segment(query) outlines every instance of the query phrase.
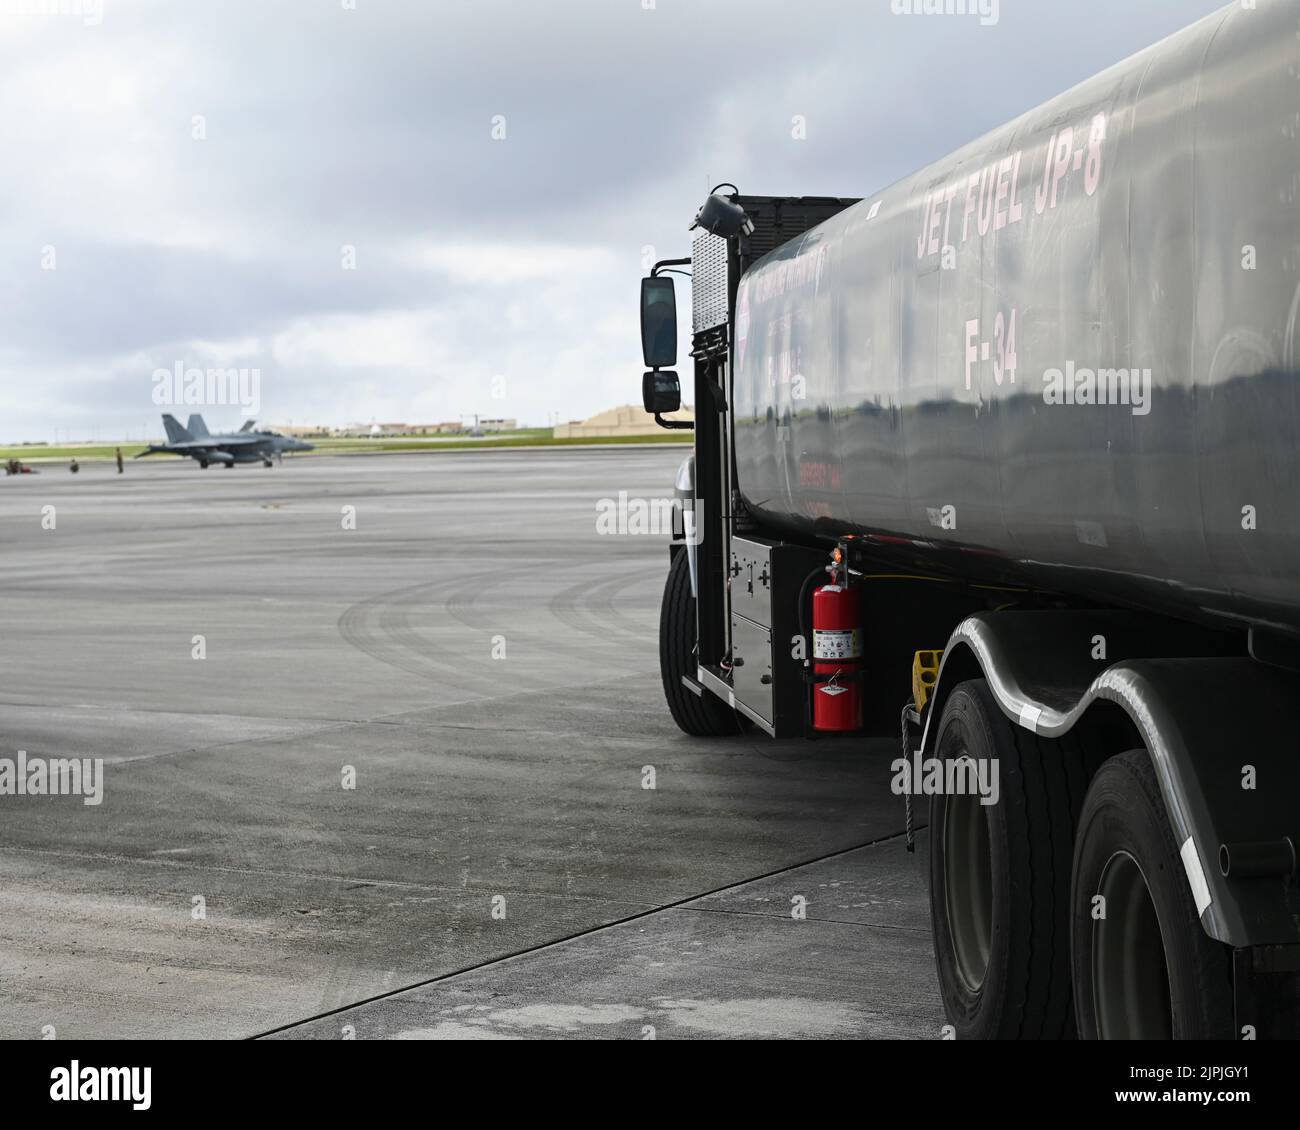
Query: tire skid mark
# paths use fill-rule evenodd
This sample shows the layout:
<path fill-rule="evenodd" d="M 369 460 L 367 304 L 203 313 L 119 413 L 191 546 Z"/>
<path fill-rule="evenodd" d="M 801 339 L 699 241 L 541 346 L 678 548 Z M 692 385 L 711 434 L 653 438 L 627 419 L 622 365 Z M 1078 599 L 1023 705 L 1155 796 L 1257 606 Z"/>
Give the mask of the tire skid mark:
<path fill-rule="evenodd" d="M 407 614 L 400 606 L 436 596 L 441 591 L 458 582 L 457 578 L 405 587 L 376 595 L 351 606 L 339 618 L 337 627 L 345 642 L 380 662 L 423 679 L 437 679 L 461 690 L 479 691 L 482 682 L 465 677 L 463 662 L 453 663 L 429 653 L 421 639 L 413 636 L 403 619 Z"/>
<path fill-rule="evenodd" d="M 475 601 L 485 590 L 481 573 L 459 576 L 393 590 L 361 601 L 344 611 L 337 624 L 344 641 L 378 661 L 418 677 L 492 698 L 491 682 L 503 672 L 491 655 L 490 635 L 499 634 L 518 643 L 530 639 L 529 634 L 511 630 L 499 612 L 480 611 Z M 544 691 L 568 680 L 567 663 L 549 676 L 523 670 L 523 664 L 513 664 L 508 671 L 513 690 Z M 438 622 L 438 603 L 448 618 L 483 637 L 481 656 L 477 660 L 463 639 L 450 638 L 449 623 Z M 589 644 L 579 649 L 548 634 L 541 638 L 543 658 L 568 660 L 580 651 L 589 655 Z M 435 638 L 419 628 L 412 618 L 421 611 L 433 611 Z"/>
<path fill-rule="evenodd" d="M 615 577 L 598 583 L 584 582 L 574 584 L 551 596 L 547 608 L 564 624 L 580 633 L 581 638 L 542 629 L 529 632 L 508 630 L 510 611 L 481 611 L 478 607 L 486 591 L 480 582 L 467 583 L 449 596 L 446 606 L 449 613 L 467 627 L 507 634 L 510 640 L 540 646 L 541 652 L 553 658 L 564 659 L 580 656 L 590 663 L 593 638 L 610 652 L 610 660 L 620 660 L 628 655 L 627 643 L 636 643 L 638 652 L 650 646 L 657 631 L 657 620 L 638 623 L 613 605 L 613 594 L 650 578 L 658 578 L 659 570 L 655 569 L 625 577 Z M 533 574 L 548 577 L 558 572 L 567 578 L 573 571 L 565 562 L 548 562 L 545 570 L 533 570 Z"/>
<path fill-rule="evenodd" d="M 644 646 L 657 633 L 657 625 L 636 621 L 614 606 L 614 597 L 632 586 L 662 575 L 662 570 L 654 569 L 594 582 L 580 581 L 558 592 L 548 601 L 548 611 L 562 622 L 587 636 L 621 648 L 620 640 Z"/>

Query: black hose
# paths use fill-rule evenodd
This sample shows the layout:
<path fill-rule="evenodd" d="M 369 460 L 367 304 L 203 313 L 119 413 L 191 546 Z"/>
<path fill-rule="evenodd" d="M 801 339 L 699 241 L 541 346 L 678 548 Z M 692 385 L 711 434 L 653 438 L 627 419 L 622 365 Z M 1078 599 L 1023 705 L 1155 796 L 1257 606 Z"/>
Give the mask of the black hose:
<path fill-rule="evenodd" d="M 906 850 L 907 854 L 914 854 L 915 847 L 913 803 L 913 782 L 904 794 Z M 902 750 L 904 763 L 908 764 L 911 760 L 910 735 L 910 716 L 913 712 L 915 706 L 909 702 L 902 710 L 901 723 Z"/>
<path fill-rule="evenodd" d="M 801 635 L 804 641 L 804 657 L 805 667 L 811 663 L 812 655 L 812 641 L 809 634 L 807 624 L 807 605 L 812 583 L 826 573 L 826 566 L 819 566 L 807 576 L 801 586 L 798 602 L 798 624 Z"/>
<path fill-rule="evenodd" d="M 801 586 L 798 601 L 798 624 L 801 637 L 804 643 L 804 668 L 806 673 L 812 662 L 812 644 L 807 625 L 807 609 L 811 587 L 815 581 L 826 573 L 826 566 L 820 566 L 812 571 L 805 579 Z M 804 696 L 805 736 L 815 736 L 813 725 L 811 686 L 806 686 Z"/>

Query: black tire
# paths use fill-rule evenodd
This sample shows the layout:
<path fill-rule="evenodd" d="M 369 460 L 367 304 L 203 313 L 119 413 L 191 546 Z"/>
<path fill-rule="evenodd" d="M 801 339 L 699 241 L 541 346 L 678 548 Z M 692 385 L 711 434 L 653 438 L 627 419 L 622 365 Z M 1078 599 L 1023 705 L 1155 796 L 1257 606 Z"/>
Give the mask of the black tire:
<path fill-rule="evenodd" d="M 930 902 L 938 978 L 946 1013 L 959 1039 L 1067 1039 L 1075 1036 L 1069 960 L 1069 883 L 1074 829 L 1086 782 L 1083 750 L 1076 742 L 1043 740 L 1013 724 L 1003 715 L 984 679 L 958 684 L 946 702 L 937 740 L 938 758 L 998 759 L 1000 796 L 996 804 L 982 805 L 979 797 L 932 796 L 930 808 Z"/>
<path fill-rule="evenodd" d="M 1072 877 L 1072 967 L 1080 1036 L 1089 1039 L 1234 1039 L 1231 954 L 1228 947 L 1210 938 L 1202 927 L 1148 751 L 1141 749 L 1114 756 L 1100 768 L 1088 791 L 1081 814 Z M 1094 920 L 1093 899 L 1101 894 L 1106 917 Z"/>
<path fill-rule="evenodd" d="M 739 734 L 746 728 L 735 710 L 709 692 L 697 696 L 682 683 L 682 675 L 695 676 L 698 668 L 696 649 L 696 601 L 692 594 L 688 557 L 684 550 L 674 555 L 665 585 L 660 618 L 660 667 L 665 696 L 674 721 L 684 733 L 698 737 L 715 737 Z"/>

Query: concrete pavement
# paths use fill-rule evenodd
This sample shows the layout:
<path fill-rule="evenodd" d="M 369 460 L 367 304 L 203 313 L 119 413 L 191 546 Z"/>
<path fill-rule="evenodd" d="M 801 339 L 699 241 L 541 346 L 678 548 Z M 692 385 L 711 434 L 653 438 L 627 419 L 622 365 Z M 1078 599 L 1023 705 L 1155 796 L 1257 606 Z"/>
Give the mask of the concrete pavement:
<path fill-rule="evenodd" d="M 75 797 L 0 796 L 0 1035 L 228 1037 L 268 1033 L 338 1037 L 345 1022 L 360 1036 L 445 1035 L 606 1036 L 937 1035 L 939 1023 L 920 859 L 900 852 L 901 805 L 886 788 L 892 744 L 697 742 L 678 734 L 663 705 L 656 663 L 658 602 L 667 559 L 664 538 L 596 535 L 601 498 L 667 496 L 681 450 L 629 448 L 322 458 L 228 471 L 160 461 L 0 480 L 0 614 L 6 663 L 0 691 L 0 756 L 104 758 L 104 803 L 88 807 Z M 789 898 L 807 898 L 806 920 L 791 918 Z"/>

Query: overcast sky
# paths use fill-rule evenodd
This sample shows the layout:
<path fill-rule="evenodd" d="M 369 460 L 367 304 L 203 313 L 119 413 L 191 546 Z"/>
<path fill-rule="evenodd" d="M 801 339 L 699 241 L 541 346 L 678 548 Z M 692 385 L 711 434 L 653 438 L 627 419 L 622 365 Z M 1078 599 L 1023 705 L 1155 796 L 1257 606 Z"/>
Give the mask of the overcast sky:
<path fill-rule="evenodd" d="M 688 224 L 709 187 L 724 179 L 759 194 L 868 195 L 1122 58 L 1222 6 L 1220 0 L 1002 0 L 996 25 L 965 16 L 893 15 L 890 0 L 227 0 L 218 3 L 106 0 L 98 23 L 93 0 L 0 0 L 0 441 L 160 435 L 153 374 L 158 368 L 237 366 L 261 370 L 259 418 L 268 424 L 451 420 L 477 413 L 542 425 L 639 399 L 637 286 L 647 245 L 661 258 L 689 253 Z M 241 423 L 239 406 L 204 409 L 210 425 Z M 88 13 L 14 15 L 46 4 Z M 806 118 L 806 140 L 792 138 L 793 116 Z"/>

